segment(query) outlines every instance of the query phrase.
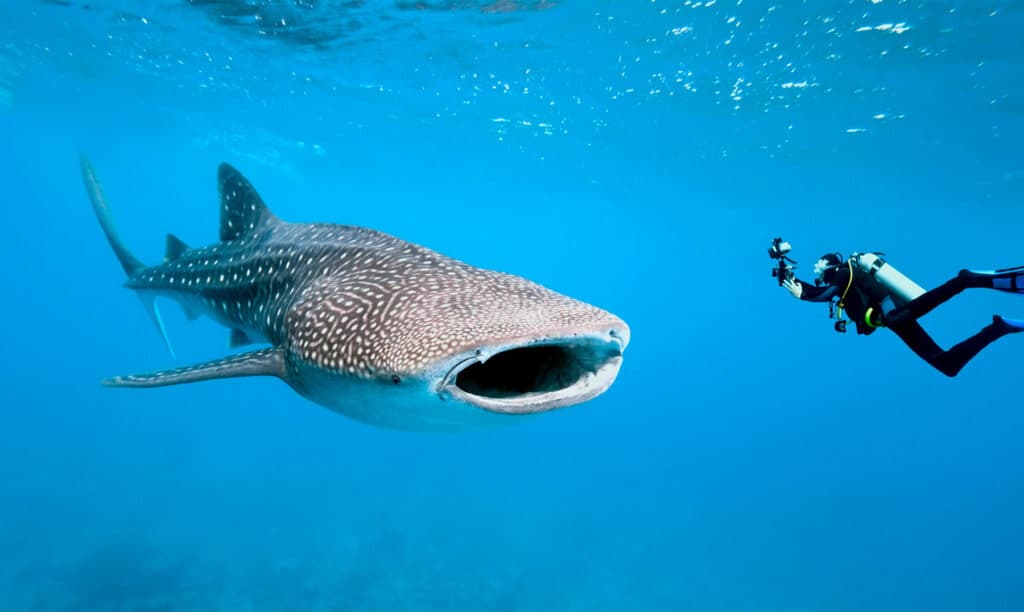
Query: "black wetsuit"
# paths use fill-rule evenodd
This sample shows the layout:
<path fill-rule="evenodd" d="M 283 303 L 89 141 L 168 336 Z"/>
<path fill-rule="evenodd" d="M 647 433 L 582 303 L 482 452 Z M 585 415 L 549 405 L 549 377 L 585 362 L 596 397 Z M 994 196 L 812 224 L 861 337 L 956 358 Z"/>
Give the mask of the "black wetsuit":
<path fill-rule="evenodd" d="M 861 274 L 859 270 L 854 270 L 854 282 L 850 284 L 850 266 L 844 264 L 824 276 L 828 283 L 818 285 L 805 282 L 799 279 L 793 278 L 802 287 L 801 300 L 816 302 L 828 302 L 842 299 L 843 309 L 848 317 L 855 323 L 858 334 L 867 335 L 872 333 L 878 328 L 867 324 L 865 317 L 868 312 L 868 308 L 873 306 L 877 312 L 881 312 L 880 308 L 864 293 L 857 281 Z M 846 289 L 849 284 L 849 290 Z"/>
<path fill-rule="evenodd" d="M 863 272 L 857 268 L 853 268 L 853 282 L 849 284 L 850 266 L 845 263 L 824 276 L 828 284 L 818 286 L 796 279 L 803 289 L 801 300 L 817 302 L 827 302 L 841 298 L 848 285 L 843 305 L 850 319 L 855 322 L 858 334 L 869 334 L 881 326 L 887 327 L 921 358 L 947 376 L 953 377 L 976 355 L 992 342 L 1005 335 L 1019 330 L 1008 325 L 999 317 L 994 318 L 993 323 L 983 328 L 979 332 L 947 350 L 943 350 L 916 320 L 967 288 L 995 288 L 993 281 L 998 276 L 962 270 L 956 277 L 897 308 L 889 295 L 871 295 L 864 291 Z M 873 326 L 865 319 L 869 308 L 873 309 L 872 318 Z"/>

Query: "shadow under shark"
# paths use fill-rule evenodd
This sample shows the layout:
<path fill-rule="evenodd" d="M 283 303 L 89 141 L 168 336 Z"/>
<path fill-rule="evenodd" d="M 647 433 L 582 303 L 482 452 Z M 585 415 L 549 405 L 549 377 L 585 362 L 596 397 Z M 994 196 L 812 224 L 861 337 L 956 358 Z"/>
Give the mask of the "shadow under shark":
<path fill-rule="evenodd" d="M 81 165 L 86 188 L 103 231 L 128 276 L 125 286 L 136 291 L 166 341 L 167 336 L 154 298 L 165 297 L 180 302 L 190 319 L 205 314 L 231 329 L 230 346 L 269 342 L 269 347 L 183 368 L 107 379 L 103 384 L 116 387 L 154 387 L 245 376 L 276 376 L 306 398 L 352 418 L 378 426 L 408 430 L 447 430 L 468 428 L 581 403 L 604 393 L 616 378 L 629 337 L 629 328 L 619 317 L 512 275 L 477 268 L 372 229 L 330 224 L 297 224 L 280 221 L 270 212 L 250 183 L 235 168 L 223 163 L 218 172 L 220 199 L 220 243 L 195 249 L 168 234 L 165 262 L 148 268 L 130 253 L 118 236 L 108 206 L 91 164 L 83 155 Z"/>

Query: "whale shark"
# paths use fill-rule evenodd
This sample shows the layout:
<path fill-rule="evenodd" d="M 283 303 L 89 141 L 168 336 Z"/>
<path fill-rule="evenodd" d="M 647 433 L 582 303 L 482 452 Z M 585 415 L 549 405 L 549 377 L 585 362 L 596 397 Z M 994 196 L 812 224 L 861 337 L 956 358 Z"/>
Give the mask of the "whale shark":
<path fill-rule="evenodd" d="M 238 377 L 267 376 L 279 378 L 305 398 L 354 419 L 382 427 L 414 431 L 455 430 L 478 427 L 586 402 L 605 392 L 616 379 L 630 335 L 629 327 L 618 316 L 515 275 L 478 268 L 370 228 L 322 223 L 289 223 L 276 218 L 247 179 L 229 163 L 220 164 L 217 175 L 220 203 L 219 243 L 196 248 L 168 233 L 164 262 L 147 267 L 122 242 L 94 168 L 83 154 L 81 167 L 84 183 L 101 228 L 127 276 L 125 286 L 136 293 L 174 355 L 156 300 L 176 300 L 190 319 L 206 315 L 228 328 L 230 348 L 262 343 L 261 348 L 186 367 L 108 378 L 102 384 L 113 387 L 148 388 Z"/>

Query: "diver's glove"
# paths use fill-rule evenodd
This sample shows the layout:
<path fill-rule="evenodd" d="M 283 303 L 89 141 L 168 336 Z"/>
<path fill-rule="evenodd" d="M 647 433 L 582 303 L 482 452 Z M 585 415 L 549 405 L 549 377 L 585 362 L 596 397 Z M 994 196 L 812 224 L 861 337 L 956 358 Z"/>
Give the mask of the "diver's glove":
<path fill-rule="evenodd" d="M 793 278 L 788 278 L 784 280 L 782 286 L 786 288 L 793 296 L 798 299 L 802 297 L 803 291 L 802 284 L 797 281 Z"/>

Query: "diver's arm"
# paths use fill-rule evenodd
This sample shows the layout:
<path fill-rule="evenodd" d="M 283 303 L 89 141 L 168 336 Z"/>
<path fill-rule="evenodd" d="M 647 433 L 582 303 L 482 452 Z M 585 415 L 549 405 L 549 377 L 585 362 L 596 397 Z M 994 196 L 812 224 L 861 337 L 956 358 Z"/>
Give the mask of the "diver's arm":
<path fill-rule="evenodd" d="M 804 290 L 801 299 L 805 301 L 818 302 L 828 302 L 835 298 L 839 293 L 839 288 L 834 285 L 829 285 L 819 286 L 807 283 L 803 283 Z"/>
<path fill-rule="evenodd" d="M 838 293 L 838 288 L 833 285 L 818 286 L 808 283 L 794 277 L 783 282 L 783 286 L 795 297 L 805 301 L 818 302 L 827 302 L 832 300 Z"/>

